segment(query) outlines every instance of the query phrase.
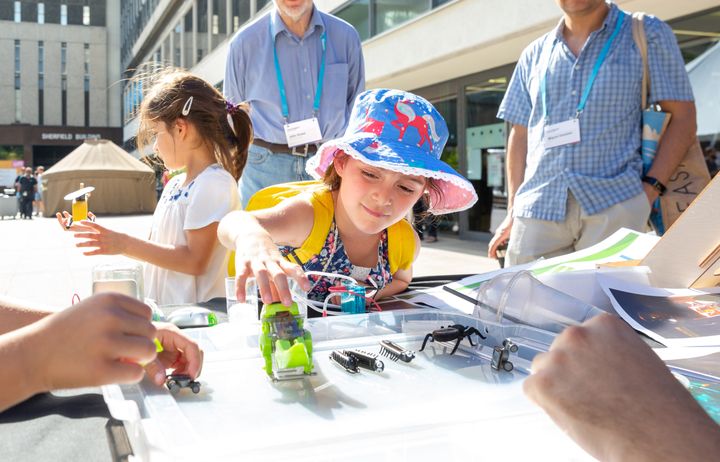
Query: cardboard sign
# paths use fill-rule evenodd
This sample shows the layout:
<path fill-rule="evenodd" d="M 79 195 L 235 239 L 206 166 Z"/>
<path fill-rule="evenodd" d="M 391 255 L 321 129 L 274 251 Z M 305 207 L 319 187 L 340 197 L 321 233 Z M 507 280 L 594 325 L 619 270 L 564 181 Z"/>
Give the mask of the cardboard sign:
<path fill-rule="evenodd" d="M 717 207 L 720 202 L 720 175 L 717 175 L 680 216 L 640 263 L 651 268 L 651 281 L 655 287 L 690 288 L 706 288 L 720 285 L 720 214 Z"/>

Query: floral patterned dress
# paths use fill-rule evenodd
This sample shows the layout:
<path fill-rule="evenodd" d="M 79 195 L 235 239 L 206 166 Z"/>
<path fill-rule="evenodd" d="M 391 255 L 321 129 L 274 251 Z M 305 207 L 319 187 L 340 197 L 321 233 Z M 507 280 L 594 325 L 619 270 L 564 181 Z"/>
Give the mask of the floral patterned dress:
<path fill-rule="evenodd" d="M 372 288 L 381 289 L 392 281 L 388 256 L 388 248 L 387 229 L 382 232 L 378 249 L 378 257 L 377 264 L 371 268 L 366 268 L 353 265 L 346 253 L 343 242 L 340 238 L 334 219 L 325 242 L 320 252 L 311 258 L 302 266 L 305 271 L 315 271 L 345 275 L 358 279 L 356 275 L 361 274 L 366 277 L 358 282 Z M 309 275 L 313 287 L 308 294 L 308 299 L 323 302 L 329 293 L 329 289 L 337 282 L 325 277 L 320 277 Z M 297 261 L 293 256 L 294 248 L 282 245 L 279 249 L 282 255 L 291 259 Z"/>

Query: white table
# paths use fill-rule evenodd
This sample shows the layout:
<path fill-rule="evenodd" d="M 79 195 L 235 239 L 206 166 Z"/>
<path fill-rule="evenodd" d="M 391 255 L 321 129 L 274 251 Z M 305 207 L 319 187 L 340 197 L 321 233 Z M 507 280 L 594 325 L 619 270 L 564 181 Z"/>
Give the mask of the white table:
<path fill-rule="evenodd" d="M 537 460 L 542 453 L 555 460 L 590 460 L 589 456 L 556 427 L 544 413 L 526 399 L 521 390 L 532 357 L 552 342 L 552 334 L 529 327 L 489 325 L 489 337 L 482 347 L 472 348 L 466 339 L 454 356 L 449 354 L 453 346 L 430 342 L 423 352 L 418 351 L 426 332 L 455 323 L 483 328 L 478 320 L 469 316 L 426 309 L 312 319 L 305 324 L 313 335 L 315 375 L 291 381 L 273 382 L 264 373 L 257 343 L 256 328 L 229 323 L 208 328 L 188 330 L 206 352 L 199 395 L 184 389 L 175 395 L 146 381 L 138 385 L 103 387 L 105 399 L 113 417 L 124 421 L 135 455 L 144 460 L 257 460 L 273 461 L 338 460 L 428 461 L 509 460 Z M 353 347 L 376 353 L 380 339 L 389 339 L 418 352 L 412 363 L 385 361 L 385 370 L 381 373 L 366 371 L 351 375 L 328 358 L 330 351 Z M 508 337 L 520 345 L 519 353 L 510 355 L 515 368 L 512 372 L 496 371 L 489 366 L 492 347 Z"/>

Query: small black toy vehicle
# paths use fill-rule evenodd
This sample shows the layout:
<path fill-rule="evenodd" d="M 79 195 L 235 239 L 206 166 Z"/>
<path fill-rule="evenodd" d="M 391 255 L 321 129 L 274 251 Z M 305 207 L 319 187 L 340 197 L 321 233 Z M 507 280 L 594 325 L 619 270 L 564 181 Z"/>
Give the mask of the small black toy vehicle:
<path fill-rule="evenodd" d="M 200 383 L 196 381 L 192 380 L 190 376 L 185 374 L 173 374 L 168 376 L 167 375 L 166 385 L 171 393 L 176 393 L 182 388 L 190 388 L 194 394 L 199 393 L 200 389 Z"/>

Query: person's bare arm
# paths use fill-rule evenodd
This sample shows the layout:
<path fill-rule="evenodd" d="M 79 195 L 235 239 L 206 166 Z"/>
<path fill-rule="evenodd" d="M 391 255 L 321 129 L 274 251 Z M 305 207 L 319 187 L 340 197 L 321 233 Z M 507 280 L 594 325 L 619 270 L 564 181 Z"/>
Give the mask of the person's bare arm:
<path fill-rule="evenodd" d="M 187 245 L 168 245 L 134 237 L 123 233 L 113 231 L 98 224 L 88 221 L 82 221 L 82 227 L 89 230 L 75 232 L 75 237 L 85 240 L 75 245 L 81 248 L 90 248 L 84 255 L 109 255 L 120 254 L 174 271 L 195 275 L 200 275 L 205 272 L 212 256 L 212 251 L 217 242 L 217 233 L 218 223 L 214 222 L 202 228 L 185 231 Z"/>
<path fill-rule="evenodd" d="M 287 280 L 288 276 L 296 280 L 304 290 L 309 290 L 310 285 L 301 267 L 286 260 L 277 249 L 277 245 L 289 245 L 298 248 L 310 234 L 315 219 L 311 203 L 297 198 L 284 201 L 272 208 L 251 212 L 239 211 L 233 212 L 224 217 L 218 229 L 218 237 L 224 246 L 235 251 L 237 297 L 244 300 L 245 281 L 249 277 L 255 277 L 262 300 L 267 303 L 279 300 L 286 305 L 291 305 L 291 297 Z"/>
<path fill-rule="evenodd" d="M 615 316 L 602 314 L 581 325 L 567 328 L 553 343 L 549 352 L 536 357 L 532 365 L 532 375 L 523 383 L 526 394 L 546 411 L 553 420 L 589 453 L 601 461 L 702 461 L 715 460 L 720 453 L 720 427 L 710 418 L 649 347 L 625 323 Z"/>
<path fill-rule="evenodd" d="M 157 332 L 150 321 L 151 309 L 135 299 L 121 295 L 108 293 L 91 297 L 65 310 L 48 315 L 37 321 L 0 336 L 0 361 L 3 371 L 0 375 L 0 411 L 37 393 L 54 389 L 96 386 L 108 383 L 126 383 L 139 381 L 143 374 L 143 368 L 138 364 L 154 360 L 156 353 L 153 340 Z"/>
<path fill-rule="evenodd" d="M 694 102 L 682 101 L 661 101 L 660 104 L 664 111 L 672 114 L 670 121 L 662 138 L 657 154 L 647 175 L 655 178 L 666 186 L 676 169 L 682 161 L 687 150 L 695 140 L 697 127 L 696 120 L 696 111 Z M 644 190 L 651 204 L 658 196 L 657 190 L 647 183 L 643 183 Z"/>
<path fill-rule="evenodd" d="M 527 127 L 520 125 L 513 125 L 510 132 L 506 159 L 507 163 L 506 169 L 508 185 L 508 199 L 507 216 L 498 227 L 488 246 L 488 256 L 491 258 L 497 258 L 497 250 L 499 246 L 506 243 L 510 237 L 510 233 L 513 221 L 513 210 L 515 195 L 520 186 L 524 182 L 524 178 L 527 156 L 528 139 L 527 141 L 528 132 Z"/>
<path fill-rule="evenodd" d="M 37 304 L 33 304 L 5 297 L 0 297 L 0 334 L 10 332 L 28 325 L 41 319 L 55 311 L 57 311 L 49 307 Z"/>

